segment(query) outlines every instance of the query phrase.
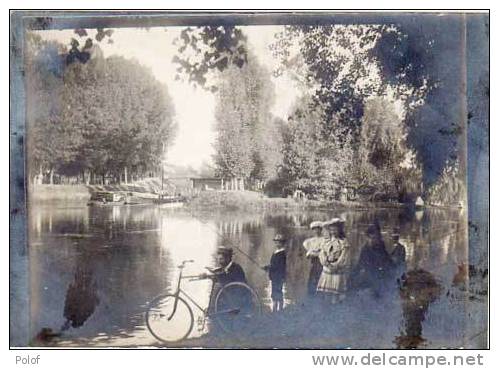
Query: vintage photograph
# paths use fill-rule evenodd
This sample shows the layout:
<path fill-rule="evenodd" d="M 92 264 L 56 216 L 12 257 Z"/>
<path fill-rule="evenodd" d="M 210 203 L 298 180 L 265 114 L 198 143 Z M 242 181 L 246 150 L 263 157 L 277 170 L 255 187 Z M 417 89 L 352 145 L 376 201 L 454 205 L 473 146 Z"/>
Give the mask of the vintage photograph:
<path fill-rule="evenodd" d="M 61 11 L 11 12 L 11 108 L 10 345 L 17 347 L 239 348 L 392 349 L 488 348 L 489 280 L 489 14 L 485 12 L 328 12 L 230 13 Z"/>

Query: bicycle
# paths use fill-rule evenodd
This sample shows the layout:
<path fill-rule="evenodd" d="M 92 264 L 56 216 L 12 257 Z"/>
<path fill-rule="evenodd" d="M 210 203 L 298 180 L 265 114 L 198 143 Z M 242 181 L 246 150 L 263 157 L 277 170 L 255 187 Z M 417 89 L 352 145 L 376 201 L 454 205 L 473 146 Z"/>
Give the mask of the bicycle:
<path fill-rule="evenodd" d="M 161 342 L 170 343 L 181 341 L 187 338 L 192 331 L 194 324 L 194 315 L 189 302 L 202 312 L 201 323 L 203 328 L 208 317 L 216 322 L 223 332 L 229 332 L 239 329 L 244 330 L 261 311 L 261 304 L 257 294 L 248 284 L 241 282 L 231 282 L 222 287 L 215 296 L 213 307 L 203 308 L 181 288 L 181 282 L 185 279 L 192 281 L 210 278 L 204 275 L 183 276 L 183 270 L 188 262 L 192 264 L 193 260 L 185 260 L 178 266 L 179 275 L 175 292 L 159 295 L 150 302 L 146 314 L 146 325 L 151 334 Z"/>

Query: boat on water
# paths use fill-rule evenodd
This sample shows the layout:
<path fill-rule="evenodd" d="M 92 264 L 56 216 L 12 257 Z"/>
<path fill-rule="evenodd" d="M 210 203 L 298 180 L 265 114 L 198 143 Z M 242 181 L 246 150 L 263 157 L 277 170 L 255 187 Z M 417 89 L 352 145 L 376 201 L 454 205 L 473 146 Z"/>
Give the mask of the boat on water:
<path fill-rule="evenodd" d="M 146 197 L 142 194 L 138 195 L 134 193 L 130 192 L 126 194 L 125 199 L 125 205 L 149 205 L 153 204 L 153 198 L 151 197 Z"/>
<path fill-rule="evenodd" d="M 186 198 L 183 196 L 159 195 L 159 197 L 158 198 L 153 200 L 153 203 L 159 205 L 160 208 L 165 208 L 165 209 L 182 207 L 186 201 Z"/>
<path fill-rule="evenodd" d="M 175 186 L 170 185 L 169 191 L 166 190 L 165 187 L 164 168 L 165 164 L 164 160 L 165 156 L 163 153 L 163 161 L 161 167 L 161 188 L 158 194 L 158 198 L 153 199 L 153 203 L 158 205 L 162 209 L 178 208 L 183 206 L 187 199 L 187 198 L 179 193 L 175 194 Z M 163 152 L 165 152 L 165 148 L 163 146 Z"/>
<path fill-rule="evenodd" d="M 116 192 L 99 191 L 92 193 L 90 200 L 87 204 L 89 206 L 111 206 L 124 205 L 126 199 L 124 194 Z"/>

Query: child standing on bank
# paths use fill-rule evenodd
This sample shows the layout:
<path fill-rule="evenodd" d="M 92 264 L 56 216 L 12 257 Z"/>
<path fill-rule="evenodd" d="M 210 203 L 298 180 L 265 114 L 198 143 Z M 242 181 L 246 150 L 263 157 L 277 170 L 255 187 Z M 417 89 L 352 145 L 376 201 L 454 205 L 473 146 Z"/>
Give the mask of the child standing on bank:
<path fill-rule="evenodd" d="M 286 253 L 285 248 L 286 240 L 283 235 L 277 233 L 273 240 L 276 248 L 270 259 L 270 265 L 265 267 L 269 274 L 269 278 L 271 281 L 271 296 L 273 303 L 273 313 L 282 310 L 284 306 L 283 299 L 283 286 L 285 282 L 286 272 Z"/>

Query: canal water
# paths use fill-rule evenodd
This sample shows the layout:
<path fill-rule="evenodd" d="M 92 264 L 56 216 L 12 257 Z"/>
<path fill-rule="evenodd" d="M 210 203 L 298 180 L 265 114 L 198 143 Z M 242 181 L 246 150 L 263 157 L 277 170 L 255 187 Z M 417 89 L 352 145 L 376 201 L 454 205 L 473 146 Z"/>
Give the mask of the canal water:
<path fill-rule="evenodd" d="M 274 248 L 272 239 L 278 231 L 289 239 L 285 302 L 290 307 L 305 306 L 309 265 L 301 245 L 311 235 L 308 225 L 313 220 L 325 220 L 334 216 L 345 217 L 347 237 L 357 256 L 366 240 L 365 230 L 375 219 L 380 223 L 388 252 L 391 248 L 391 232 L 397 228 L 407 252 L 407 269 L 419 271 L 439 285 L 433 297 L 422 304 L 417 288 L 406 296 L 394 291 L 381 300 L 362 292 L 342 304 L 343 313 L 327 333 L 303 332 L 316 323 L 321 326 L 321 316 L 303 314 L 286 324 L 286 341 L 260 345 L 283 346 L 288 342 L 295 347 L 330 347 L 381 348 L 400 347 L 400 342 L 417 338 L 419 347 L 473 347 L 466 339 L 474 332 L 469 331 L 469 307 L 466 301 L 466 280 L 467 244 L 465 215 L 463 211 L 389 209 L 334 211 L 233 212 L 192 211 L 188 209 L 163 209 L 153 206 L 88 207 L 83 204 L 54 203 L 32 205 L 29 214 L 30 329 L 33 337 L 45 327 L 57 332 L 65 325 L 62 335 L 50 344 L 61 346 L 149 346 L 158 344 L 145 327 L 144 315 L 148 302 L 157 295 L 175 288 L 178 264 L 190 258 L 195 261 L 185 269 L 185 273 L 195 275 L 206 271 L 205 266 L 214 266 L 216 247 L 222 245 L 234 247 L 234 258 L 244 269 L 249 283 L 258 293 L 267 313 L 270 309 L 270 288 L 267 276 L 259 267 L 268 264 Z M 211 283 L 205 280 L 183 283 L 182 288 L 202 307 L 208 306 Z M 198 327 L 196 323 L 190 338 L 209 337 L 208 326 Z M 250 347 L 259 345 L 242 341 L 237 345 Z M 422 306 L 410 307 L 413 300 Z M 201 312 L 193 307 L 197 319 Z M 272 330 L 264 335 L 272 337 Z"/>

